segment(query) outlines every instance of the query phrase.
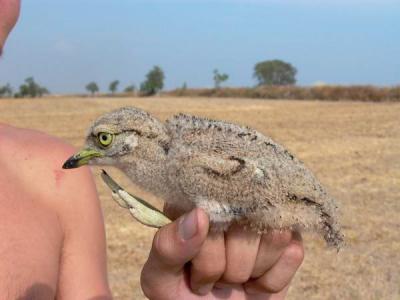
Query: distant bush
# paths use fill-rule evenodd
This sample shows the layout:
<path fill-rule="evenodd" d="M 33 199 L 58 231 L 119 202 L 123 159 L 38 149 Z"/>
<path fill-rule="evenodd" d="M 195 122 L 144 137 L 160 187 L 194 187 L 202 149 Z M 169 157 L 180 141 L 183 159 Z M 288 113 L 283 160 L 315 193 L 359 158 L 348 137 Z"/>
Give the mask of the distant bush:
<path fill-rule="evenodd" d="M 296 79 L 297 69 L 289 63 L 277 59 L 275 60 L 269 60 L 257 63 L 254 68 L 254 72 L 253 77 L 258 81 L 258 85 L 262 86 L 263 85 L 292 85 L 296 83 Z"/>
<path fill-rule="evenodd" d="M 88 83 L 85 87 L 87 91 L 91 93 L 92 96 L 96 95 L 94 94 L 98 92 L 99 92 L 99 88 L 96 82 L 92 82 Z"/>
<path fill-rule="evenodd" d="M 120 84 L 119 80 L 115 80 L 113 81 L 109 84 L 109 88 L 110 92 L 114 95 L 118 88 L 119 82 Z"/>
<path fill-rule="evenodd" d="M 271 99 L 316 100 L 344 101 L 348 100 L 355 101 L 372 101 L 376 102 L 385 101 L 400 101 L 400 86 L 390 87 L 358 86 L 328 86 L 330 85 L 311 87 L 299 87 L 291 86 L 260 86 L 253 88 L 231 88 L 209 89 L 188 89 L 184 90 L 180 89 L 174 90 L 165 94 L 173 96 L 202 97 L 219 97 L 242 98 Z"/>
<path fill-rule="evenodd" d="M 13 93 L 13 90 L 10 84 L 6 84 L 5 86 L 0 86 L 0 98 L 3 97 L 12 97 Z"/>
<path fill-rule="evenodd" d="M 130 84 L 132 85 L 128 85 L 124 90 L 124 93 L 133 94 L 135 93 L 136 88 L 134 84 Z"/>
<path fill-rule="evenodd" d="M 25 79 L 25 83 L 21 85 L 20 84 L 19 91 L 13 95 L 15 96 L 13 97 L 18 98 L 30 97 L 32 98 L 41 97 L 46 94 L 49 94 L 49 91 L 44 87 L 40 85 L 35 81 L 33 77 L 29 77 Z"/>
<path fill-rule="evenodd" d="M 228 80 L 229 79 L 229 75 L 224 73 L 219 73 L 218 69 L 216 69 L 213 71 L 213 75 L 214 85 L 215 89 L 219 89 L 221 87 L 221 83 L 222 83 Z"/>
<path fill-rule="evenodd" d="M 142 96 L 149 96 L 154 95 L 161 91 L 164 87 L 164 83 L 165 75 L 162 69 L 158 66 L 154 66 L 153 69 L 148 72 L 146 76 L 146 80 L 140 85 L 140 92 Z"/>

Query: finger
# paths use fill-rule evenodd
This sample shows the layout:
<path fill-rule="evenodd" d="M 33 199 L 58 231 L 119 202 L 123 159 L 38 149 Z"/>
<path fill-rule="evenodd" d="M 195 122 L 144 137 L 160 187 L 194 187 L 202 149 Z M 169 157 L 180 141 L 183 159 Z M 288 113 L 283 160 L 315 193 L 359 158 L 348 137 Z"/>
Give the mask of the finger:
<path fill-rule="evenodd" d="M 285 299 L 287 293 L 290 286 L 285 287 L 281 292 L 275 294 L 265 293 L 260 293 L 248 295 L 249 294 L 244 293 L 243 289 L 243 285 L 239 284 L 233 285 L 233 284 L 226 287 L 220 288 L 214 288 L 211 293 L 218 299 L 226 299 L 257 300 L 280 300 Z"/>
<path fill-rule="evenodd" d="M 223 288 L 214 288 L 212 291 L 212 295 L 217 299 L 224 299 L 247 300 L 251 300 L 244 294 L 243 287 L 241 284 L 232 284 L 228 286 Z M 265 298 L 261 300 L 266 300 Z M 253 298 L 250 299 L 253 300 Z"/>
<path fill-rule="evenodd" d="M 207 215 L 200 209 L 195 209 L 177 220 L 163 227 L 156 233 L 148 259 L 144 266 L 141 276 L 141 284 L 145 295 L 151 299 L 156 298 L 161 298 L 165 299 L 172 289 L 176 289 L 183 278 L 185 264 L 196 256 L 207 236 L 209 225 Z"/>
<path fill-rule="evenodd" d="M 281 292 L 284 288 L 288 286 L 291 280 L 300 266 L 304 258 L 304 251 L 301 239 L 295 238 L 291 243 L 283 252 L 281 256 L 278 261 L 273 265 L 271 269 L 258 279 L 252 280 L 245 284 L 245 288 L 248 293 L 271 293 L 273 294 Z"/>
<path fill-rule="evenodd" d="M 244 228 L 238 225 L 233 225 L 225 235 L 226 266 L 222 281 L 226 283 L 245 283 L 250 277 L 256 260 L 260 239 L 260 235 L 253 231 L 242 229 Z"/>
<path fill-rule="evenodd" d="M 273 230 L 262 235 L 260 243 L 256 260 L 251 275 L 252 278 L 257 278 L 261 276 L 275 264 L 278 260 L 282 254 L 284 249 L 288 246 L 292 238 L 292 231 L 285 231 Z"/>
<path fill-rule="evenodd" d="M 225 249 L 224 232 L 210 234 L 203 244 L 199 252 L 191 262 L 191 289 L 196 293 L 200 295 L 205 295 L 209 293 L 213 287 L 215 282 L 221 277 L 225 269 Z"/>
<path fill-rule="evenodd" d="M 270 294 L 272 293 L 260 293 L 252 294 L 248 295 L 246 299 L 257 300 L 281 300 L 286 299 L 286 296 L 289 289 L 289 286 L 286 286 L 283 290 L 278 293 Z"/>

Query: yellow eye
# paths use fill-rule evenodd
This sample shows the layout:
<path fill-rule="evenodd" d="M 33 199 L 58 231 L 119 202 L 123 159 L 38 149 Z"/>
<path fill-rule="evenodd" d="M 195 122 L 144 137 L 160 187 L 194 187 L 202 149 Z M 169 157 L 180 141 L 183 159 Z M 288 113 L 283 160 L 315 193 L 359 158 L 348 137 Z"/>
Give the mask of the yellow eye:
<path fill-rule="evenodd" d="M 109 146 L 112 143 L 113 139 L 113 135 L 109 133 L 104 132 L 100 132 L 98 135 L 98 139 L 100 144 L 105 147 Z"/>

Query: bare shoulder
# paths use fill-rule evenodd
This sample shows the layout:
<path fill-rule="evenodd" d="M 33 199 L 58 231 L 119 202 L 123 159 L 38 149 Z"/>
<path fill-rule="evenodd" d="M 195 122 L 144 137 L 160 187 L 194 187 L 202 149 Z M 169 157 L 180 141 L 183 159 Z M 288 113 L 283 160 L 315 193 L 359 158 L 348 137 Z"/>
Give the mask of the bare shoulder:
<path fill-rule="evenodd" d="M 38 269 L 37 273 L 28 271 L 24 280 L 12 280 L 16 291 L 28 290 L 36 282 L 42 282 L 56 295 L 64 299 L 85 299 L 100 295 L 109 295 L 106 277 L 104 227 L 97 191 L 89 168 L 83 168 L 67 171 L 62 169 L 62 164 L 76 149 L 57 138 L 37 131 L 0 125 L 0 189 L 2 193 L 0 197 L 1 206 L 0 219 L 0 233 L 9 243 L 0 243 L 0 252 L 4 253 L 8 259 L 0 258 L 0 268 L 11 274 L 11 279 L 15 269 L 24 270 Z M 3 280 L 0 272 L 0 295 L 4 288 L 10 289 L 10 284 Z M 14 239 L 15 249 L 30 249 L 19 251 L 10 249 L 9 244 L 10 240 Z M 94 279 L 88 281 L 83 280 L 83 276 Z M 15 268 L 17 262 L 20 266 Z"/>
<path fill-rule="evenodd" d="M 9 176 L 11 176 L 25 186 L 38 192 L 42 195 L 56 193 L 61 196 L 64 193 L 69 193 L 68 189 L 70 185 L 79 182 L 81 187 L 87 185 L 91 188 L 94 188 L 93 181 L 89 170 L 85 168 L 71 172 L 65 172 L 61 167 L 63 163 L 75 150 L 72 146 L 57 138 L 38 131 L 7 126 L 0 126 L 0 162 L 4 171 L 5 169 Z"/>
<path fill-rule="evenodd" d="M 4 126 L 0 126 L 0 138 L 1 142 L 0 147 L 0 152 L 3 158 L 2 163 L 6 163 L 8 161 L 12 161 L 9 167 L 14 166 L 29 170 L 30 162 L 40 161 L 42 167 L 40 169 L 54 165 L 64 156 L 74 151 L 73 147 L 57 138 L 35 130 L 12 127 L 2 125 Z"/>

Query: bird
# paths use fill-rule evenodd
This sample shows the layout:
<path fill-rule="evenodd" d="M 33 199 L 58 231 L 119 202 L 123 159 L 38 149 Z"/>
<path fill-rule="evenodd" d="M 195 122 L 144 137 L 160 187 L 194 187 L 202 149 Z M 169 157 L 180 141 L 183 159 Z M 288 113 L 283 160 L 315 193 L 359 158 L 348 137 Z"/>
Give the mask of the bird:
<path fill-rule="evenodd" d="M 144 110 L 134 107 L 123 107 L 99 116 L 89 128 L 83 150 L 69 158 L 63 165 L 64 170 L 84 165 L 113 166 L 118 168 L 127 175 L 134 184 L 162 199 L 171 206 L 185 212 L 197 207 L 201 208 L 208 214 L 211 232 L 227 231 L 231 225 L 236 224 L 259 233 L 265 233 L 272 229 L 314 232 L 322 237 L 328 246 L 340 249 L 344 242 L 344 236 L 341 231 L 337 202 L 326 190 L 309 168 L 298 158 L 271 138 L 251 128 L 233 123 L 180 113 L 163 122 Z M 113 193 L 117 196 L 118 185 L 114 184 Z M 118 201 L 123 206 L 130 205 Z M 151 226 L 151 220 L 146 223 Z"/>

